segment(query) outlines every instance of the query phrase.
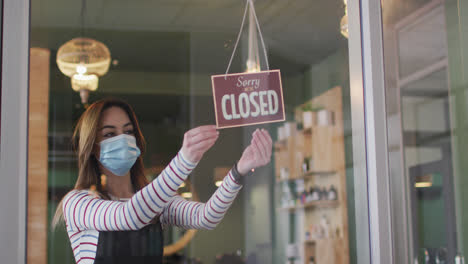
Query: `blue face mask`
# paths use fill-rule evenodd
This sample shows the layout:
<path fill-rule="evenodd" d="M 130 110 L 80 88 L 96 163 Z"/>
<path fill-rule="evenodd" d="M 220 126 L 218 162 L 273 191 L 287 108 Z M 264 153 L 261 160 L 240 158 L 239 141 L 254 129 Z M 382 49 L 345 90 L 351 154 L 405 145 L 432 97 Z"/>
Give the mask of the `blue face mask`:
<path fill-rule="evenodd" d="M 120 135 L 104 140 L 100 142 L 100 155 L 99 160 L 102 165 L 107 169 L 116 175 L 120 176 L 124 176 L 131 168 L 134 164 L 136 160 L 141 154 L 140 150 L 136 144 L 136 140 L 134 136 L 129 135 L 125 134 Z"/>

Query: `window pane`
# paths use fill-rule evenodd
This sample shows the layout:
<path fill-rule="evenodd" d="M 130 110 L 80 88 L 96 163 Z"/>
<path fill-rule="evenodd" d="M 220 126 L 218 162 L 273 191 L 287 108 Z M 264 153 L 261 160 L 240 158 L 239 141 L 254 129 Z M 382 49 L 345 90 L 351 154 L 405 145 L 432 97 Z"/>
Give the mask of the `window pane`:
<path fill-rule="evenodd" d="M 464 193 L 466 165 L 465 156 L 466 121 L 465 72 L 465 40 L 463 32 L 467 24 L 463 7 L 464 1 L 415 1 L 400 3 L 392 3 L 384 1 L 382 6 L 384 41 L 386 92 L 388 116 L 387 123 L 389 138 L 389 152 L 391 172 L 392 219 L 395 230 L 394 255 L 399 263 L 463 263 L 466 252 L 464 227 L 466 220 L 463 204 L 466 200 Z"/>
<path fill-rule="evenodd" d="M 40 67 L 31 70 L 31 76 L 41 76 L 38 69 L 47 69 L 43 83 L 48 103 L 36 94 L 48 124 L 47 143 L 47 171 L 36 181 L 47 188 L 47 199 L 44 206 L 36 209 L 48 222 L 37 228 L 47 234 L 44 249 L 48 263 L 96 262 L 116 259 L 133 261 L 142 256 L 159 260 L 164 249 L 164 263 L 357 263 L 356 234 L 353 163 L 346 4 L 341 1 L 254 1 L 261 33 L 257 29 L 254 13 L 249 9 L 237 46 L 237 36 L 246 6 L 240 1 L 140 1 L 131 4 L 120 1 L 47 1 L 32 2 L 31 49 L 50 51 L 50 58 Z M 182 142 L 193 135 L 193 128 L 216 123 L 211 76 L 225 73 L 235 51 L 229 73 L 241 73 L 251 70 L 280 69 L 286 121 L 222 129 L 215 143 L 197 164 L 190 164 L 191 153 L 181 152 Z M 244 178 L 237 179 L 231 170 L 236 163 L 239 171 L 261 165 L 246 154 L 260 143 L 273 151 L 271 161 Z M 90 112 L 108 98 L 120 98 L 132 107 L 146 141 L 145 153 L 132 114 L 121 103 L 105 104 L 115 106 L 99 111 L 93 124 Z M 110 161 L 105 158 L 116 150 L 139 160 L 134 144 L 142 153 L 141 157 L 145 170 L 139 174 L 131 161 L 130 175 L 124 165 L 128 160 Z M 65 224 L 51 228 L 56 209 L 63 198 Z M 250 143 L 256 128 L 266 130 L 273 140 L 269 148 L 268 140 Z M 242 111 L 242 101 L 230 99 L 228 110 L 235 117 L 235 111 Z M 81 116 L 83 121 L 77 139 L 72 136 Z M 264 99 L 250 99 L 251 110 Z M 140 184 L 138 175 L 143 175 L 150 185 Z M 102 43 L 110 51 L 110 59 L 106 57 L 106 48 L 99 48 Z M 84 131 L 92 127 L 88 141 Z M 262 103 L 269 109 L 269 98 Z M 141 189 L 141 195 L 131 196 Z M 192 140 L 199 143 L 201 136 Z M 77 193 L 72 189 L 84 189 Z"/>

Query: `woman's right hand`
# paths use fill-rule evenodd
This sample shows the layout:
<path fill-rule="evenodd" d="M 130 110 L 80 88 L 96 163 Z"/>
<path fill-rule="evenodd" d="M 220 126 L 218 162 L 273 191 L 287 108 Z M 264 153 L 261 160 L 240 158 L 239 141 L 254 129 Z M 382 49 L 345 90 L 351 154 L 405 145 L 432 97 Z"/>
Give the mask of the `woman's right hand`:
<path fill-rule="evenodd" d="M 192 163 L 198 163 L 201 159 L 206 151 L 212 147 L 215 143 L 218 138 L 219 133 L 216 129 L 216 125 L 206 125 L 197 127 L 186 132 L 184 135 L 183 145 L 181 150 L 184 157 Z"/>

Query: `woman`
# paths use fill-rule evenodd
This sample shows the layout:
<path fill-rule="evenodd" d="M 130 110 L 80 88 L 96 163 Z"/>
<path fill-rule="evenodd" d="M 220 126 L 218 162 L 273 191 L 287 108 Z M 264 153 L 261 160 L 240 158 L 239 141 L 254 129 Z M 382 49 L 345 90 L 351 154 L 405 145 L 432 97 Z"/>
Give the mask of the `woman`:
<path fill-rule="evenodd" d="M 167 225 L 173 225 L 189 229 L 213 229 L 221 220 L 242 187 L 242 177 L 254 169 L 267 164 L 271 157 L 272 141 L 267 131 L 257 129 L 253 134 L 251 143 L 244 151 L 239 161 L 226 176 L 220 186 L 207 203 L 189 202 L 177 195 L 177 190 L 200 160 L 206 151 L 214 145 L 219 135 L 214 126 L 203 126 L 192 129 L 185 133 L 182 148 L 157 178 L 149 183 L 146 179 L 141 155 L 145 149 L 145 142 L 140 130 L 135 114 L 127 103 L 114 99 L 104 99 L 89 106 L 80 118 L 74 133 L 74 141 L 78 156 L 79 175 L 75 188 L 66 195 L 59 206 L 54 221 L 55 226 L 60 219 L 64 219 L 76 262 L 100 264 L 105 263 L 162 263 L 163 245 L 161 227 Z M 101 185 L 101 174 L 106 176 L 106 186 Z"/>

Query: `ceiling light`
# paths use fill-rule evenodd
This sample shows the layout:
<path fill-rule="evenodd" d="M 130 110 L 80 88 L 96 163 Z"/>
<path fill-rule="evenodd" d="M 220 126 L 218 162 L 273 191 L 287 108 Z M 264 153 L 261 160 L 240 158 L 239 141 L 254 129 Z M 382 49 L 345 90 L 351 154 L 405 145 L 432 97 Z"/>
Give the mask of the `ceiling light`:
<path fill-rule="evenodd" d="M 219 187 L 228 173 L 229 173 L 232 167 L 215 167 L 214 170 L 213 181 L 216 186 Z"/>
<path fill-rule="evenodd" d="M 185 192 L 181 194 L 182 197 L 188 199 L 192 198 L 192 193 L 190 192 Z"/>
<path fill-rule="evenodd" d="M 76 72 L 79 74 L 85 74 L 87 72 L 87 68 L 83 65 L 81 64 L 76 67 Z"/>
<path fill-rule="evenodd" d="M 430 174 L 426 174 L 428 175 L 416 176 L 415 183 L 415 187 L 418 188 L 427 188 L 432 186 L 433 184 L 433 176 Z"/>
<path fill-rule="evenodd" d="M 432 183 L 430 182 L 417 182 L 416 184 L 415 182 L 415 187 L 418 188 L 424 188 L 431 187 L 432 185 Z"/>
<path fill-rule="evenodd" d="M 348 24 L 348 16 L 345 14 L 341 20 L 340 25 L 341 33 L 344 37 L 348 38 L 349 37 Z"/>
<path fill-rule="evenodd" d="M 57 53 L 57 64 L 61 72 L 67 76 L 71 77 L 72 89 L 76 91 L 80 92 L 81 99 L 83 104 L 87 103 L 90 91 L 95 91 L 98 87 L 98 77 L 105 75 L 108 71 L 111 60 L 110 52 L 106 45 L 96 40 L 88 38 L 76 38 L 67 42 L 60 47 Z"/>
<path fill-rule="evenodd" d="M 343 36 L 347 38 L 349 37 L 348 21 L 347 10 L 347 0 L 344 0 L 344 4 L 345 14 L 342 18 L 340 22 L 340 31 Z"/>

